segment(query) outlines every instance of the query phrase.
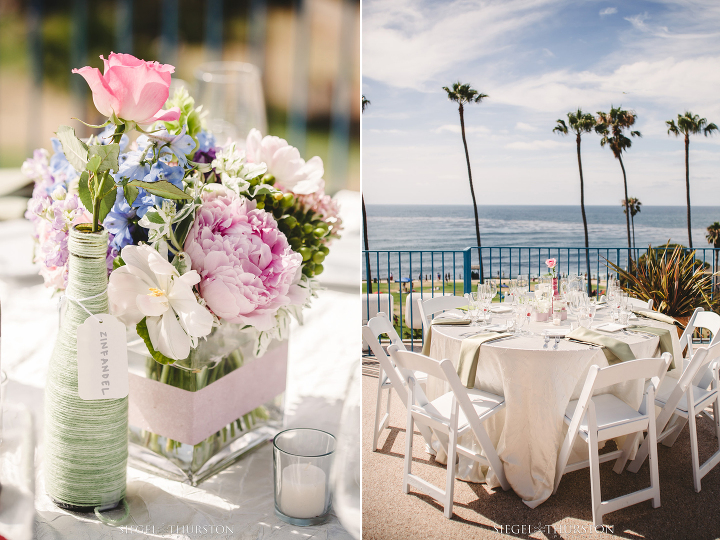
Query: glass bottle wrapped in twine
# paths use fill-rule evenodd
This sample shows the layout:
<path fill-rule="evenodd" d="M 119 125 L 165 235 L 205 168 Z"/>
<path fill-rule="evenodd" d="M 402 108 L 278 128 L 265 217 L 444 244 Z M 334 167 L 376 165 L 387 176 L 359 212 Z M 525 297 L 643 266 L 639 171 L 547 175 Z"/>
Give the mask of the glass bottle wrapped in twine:
<path fill-rule="evenodd" d="M 106 230 L 90 233 L 90 224 L 80 224 L 71 229 L 69 237 L 69 272 L 64 315 L 49 366 L 45 395 L 44 471 L 47 493 L 58 506 L 76 511 L 99 511 L 115 507 L 124 499 L 126 488 L 126 468 L 128 453 L 128 399 L 81 400 L 78 393 L 77 328 L 90 316 L 88 311 L 94 314 L 108 313 L 106 252 L 108 247 L 108 235 Z"/>

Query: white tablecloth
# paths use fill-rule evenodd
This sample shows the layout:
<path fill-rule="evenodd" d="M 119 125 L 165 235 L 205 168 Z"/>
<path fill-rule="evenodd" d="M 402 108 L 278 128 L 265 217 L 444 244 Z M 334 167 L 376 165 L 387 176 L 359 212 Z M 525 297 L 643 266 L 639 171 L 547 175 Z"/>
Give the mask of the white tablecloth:
<path fill-rule="evenodd" d="M 506 408 L 484 423 L 504 465 L 504 472 L 511 486 L 527 505 L 533 508 L 545 501 L 552 493 L 557 457 L 567 429 L 563 419 L 568 402 L 579 397 L 591 365 L 608 366 L 603 350 L 582 344 L 561 340 L 556 351 L 551 338 L 547 350 L 543 348 L 544 338 L 534 335 L 485 344 L 481 347 L 475 387 L 505 397 Z M 469 327 L 447 326 L 434 326 L 430 354 L 434 359 L 449 359 L 457 366 L 462 340 L 460 335 L 469 331 Z M 500 486 L 492 471 L 485 479 L 484 470 L 475 462 L 461 456 L 456 477 L 471 482 L 486 482 L 492 487 Z M 612 336 L 628 343 L 637 359 L 657 355 L 659 339 L 616 333 Z M 627 383 L 605 388 L 600 393 L 612 393 L 633 407 L 639 406 L 643 389 L 640 383 Z M 430 376 L 427 386 L 428 399 L 435 399 L 449 390 L 442 381 Z M 673 337 L 674 352 L 679 355 L 679 342 L 676 331 L 671 325 L 643 319 L 633 320 L 633 324 L 669 328 Z M 587 445 L 580 439 L 569 462 L 587 458 Z M 550 323 L 532 322 L 525 329 L 537 334 L 546 329 L 558 329 Z M 595 325 L 608 321 L 608 310 L 598 310 Z M 438 461 L 445 462 L 446 456 L 438 444 L 434 444 Z M 463 436 L 463 445 L 476 444 L 472 433 Z M 563 321 L 561 328 L 569 329 L 570 321 Z M 503 317 L 495 316 L 495 322 L 503 323 Z"/>
<path fill-rule="evenodd" d="M 274 515 L 271 444 L 266 444 L 219 474 L 195 487 L 160 478 L 129 468 L 127 498 L 130 508 L 130 518 L 120 530 L 101 524 L 93 515 L 74 514 L 57 508 L 45 494 L 42 465 L 43 397 L 47 365 L 57 333 L 57 301 L 43 285 L 30 261 L 31 247 L 29 222 L 16 221 L 0 223 L 0 299 L 2 303 L 2 368 L 8 372 L 7 410 L 11 410 L 17 428 L 17 410 L 28 410 L 34 419 L 34 429 L 16 430 L 0 449 L 1 480 L 5 484 L 0 499 L 0 534 L 11 540 L 49 539 L 174 538 L 259 538 L 286 539 L 309 538 L 351 540 L 333 512 L 327 524 L 311 527 L 298 527 L 287 524 Z M 285 397 L 285 419 L 288 427 L 315 427 L 337 434 L 347 383 L 353 368 L 359 360 L 360 299 L 357 293 L 349 293 L 360 281 L 358 264 L 356 271 L 328 272 L 333 278 L 305 314 L 305 325 L 293 325 L 289 354 L 287 386 Z M 32 512 L 32 483 L 10 468 L 26 461 L 28 453 L 20 450 L 30 432 L 35 441 L 34 508 Z M 359 228 L 350 226 L 339 243 L 338 254 L 360 250 Z M 343 200 L 344 212 L 359 214 L 359 194 L 346 193 Z M 326 267 L 335 268 L 333 251 L 327 260 Z M 341 255 L 336 264 L 342 268 L 345 260 Z M 13 505 L 6 504 L 6 497 L 13 497 Z M 20 493 L 22 502 L 13 496 Z"/>

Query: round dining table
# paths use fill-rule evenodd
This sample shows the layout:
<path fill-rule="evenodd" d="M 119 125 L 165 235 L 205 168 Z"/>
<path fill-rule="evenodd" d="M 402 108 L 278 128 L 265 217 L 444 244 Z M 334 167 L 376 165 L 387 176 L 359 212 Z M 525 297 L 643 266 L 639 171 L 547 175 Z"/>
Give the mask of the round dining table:
<path fill-rule="evenodd" d="M 505 397 L 505 408 L 486 421 L 484 425 L 501 459 L 506 477 L 512 488 L 530 508 L 534 508 L 549 498 L 553 490 L 557 458 L 567 430 L 564 420 L 566 407 L 571 400 L 578 399 L 591 365 L 609 366 L 602 348 L 564 339 L 544 338 L 546 331 L 570 331 L 575 318 L 571 316 L 558 326 L 552 323 L 531 321 L 522 329 L 525 334 L 482 344 L 480 350 L 474 387 Z M 436 360 L 450 359 L 457 368 L 462 341 L 472 332 L 482 332 L 483 326 L 433 325 L 429 355 Z M 631 331 L 602 332 L 596 328 L 611 321 L 610 309 L 599 307 L 592 321 L 592 329 L 626 342 L 637 359 L 660 356 L 659 337 Z M 489 487 L 498 487 L 499 483 L 492 471 L 461 455 L 456 474 L 459 479 L 471 482 L 487 482 Z M 634 381 L 600 389 L 598 393 L 611 393 L 636 409 L 640 404 L 644 387 L 641 382 Z M 645 318 L 637 319 L 633 316 L 628 324 L 664 328 L 671 331 L 674 359 L 681 358 L 678 335 L 674 325 Z M 449 385 L 436 378 L 429 376 L 426 388 L 427 399 L 433 400 L 450 391 Z M 503 326 L 512 315 L 507 305 L 497 305 L 492 309 L 504 312 L 494 314 L 492 324 Z M 569 463 L 587 459 L 587 444 L 579 437 Z M 461 443 L 479 450 L 474 435 L 470 432 L 462 437 Z M 437 440 L 433 444 L 437 462 L 446 463 L 446 456 Z M 677 368 L 666 375 L 678 378 L 682 367 L 682 361 L 676 362 Z"/>

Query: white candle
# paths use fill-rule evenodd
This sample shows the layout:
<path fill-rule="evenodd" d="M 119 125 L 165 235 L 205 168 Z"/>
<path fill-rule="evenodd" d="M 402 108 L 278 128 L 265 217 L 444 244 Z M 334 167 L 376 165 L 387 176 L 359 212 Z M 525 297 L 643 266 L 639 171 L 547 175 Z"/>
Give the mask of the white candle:
<path fill-rule="evenodd" d="M 280 499 L 280 508 L 285 515 L 297 518 L 311 518 L 323 514 L 325 509 L 326 475 L 322 469 L 308 463 L 291 464 L 283 469 Z"/>

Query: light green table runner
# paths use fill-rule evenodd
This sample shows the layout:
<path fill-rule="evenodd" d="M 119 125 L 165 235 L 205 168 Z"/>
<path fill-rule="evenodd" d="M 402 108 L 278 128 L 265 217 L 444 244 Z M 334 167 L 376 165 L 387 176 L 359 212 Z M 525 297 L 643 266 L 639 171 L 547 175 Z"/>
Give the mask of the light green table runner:
<path fill-rule="evenodd" d="M 503 333 L 487 332 L 463 340 L 461 346 L 459 361 L 457 371 L 461 381 L 466 387 L 470 389 L 475 387 L 475 382 L 477 367 L 481 345 L 488 342 L 507 337 L 513 335 L 508 333 Z"/>
<path fill-rule="evenodd" d="M 464 319 L 453 317 L 447 317 L 441 315 L 432 320 L 430 329 L 425 337 L 422 350 L 422 354 L 429 357 L 432 335 L 432 326 L 438 325 L 442 326 L 465 325 L 471 325 L 471 319 Z"/>
<path fill-rule="evenodd" d="M 601 346 L 607 360 L 610 365 L 616 364 L 624 361 L 636 359 L 634 354 L 627 344 L 613 337 L 601 334 L 592 330 L 582 327 L 578 327 L 567 335 L 567 339 L 573 341 Z"/>
<path fill-rule="evenodd" d="M 627 328 L 631 331 L 634 330 L 656 335 L 659 337 L 659 346 L 661 354 L 666 352 L 672 355 L 673 351 L 672 336 L 670 330 L 651 326 L 632 325 Z M 669 369 L 670 370 L 675 369 L 674 358 Z"/>

